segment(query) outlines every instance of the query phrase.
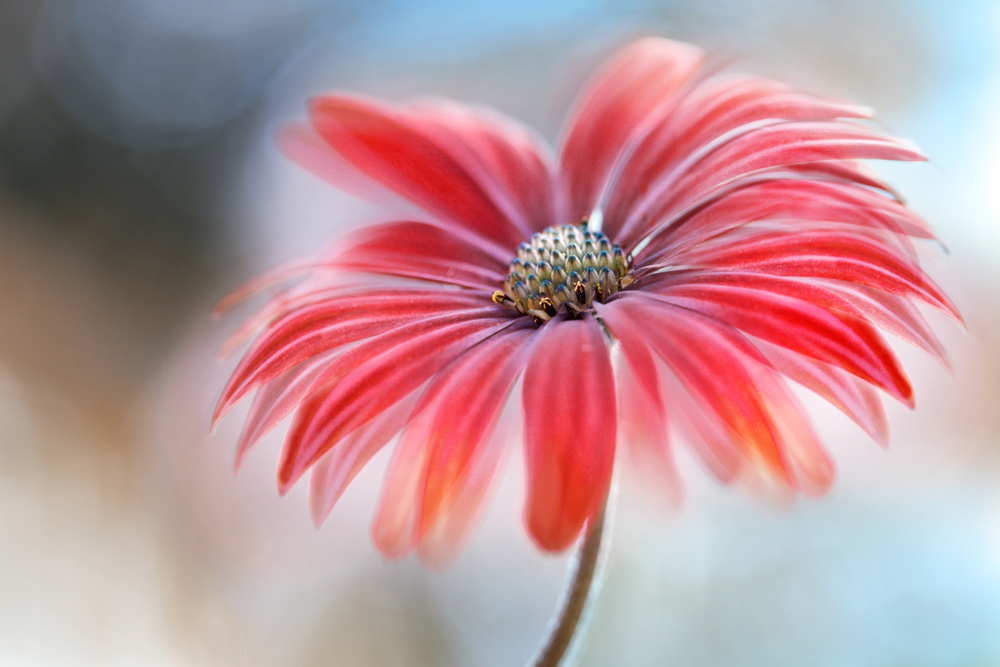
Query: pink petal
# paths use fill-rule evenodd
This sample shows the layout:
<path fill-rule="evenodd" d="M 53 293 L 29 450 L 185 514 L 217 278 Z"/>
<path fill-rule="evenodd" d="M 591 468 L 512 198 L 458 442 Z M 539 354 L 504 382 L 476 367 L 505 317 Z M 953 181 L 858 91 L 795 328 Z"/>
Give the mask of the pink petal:
<path fill-rule="evenodd" d="M 328 375 L 339 380 L 304 403 L 296 413 L 295 422 L 287 437 L 279 469 L 279 490 L 285 492 L 319 457 L 344 436 L 382 412 L 413 391 L 446 364 L 474 344 L 504 328 L 526 326 L 522 319 L 512 323 L 511 318 L 480 313 L 470 317 L 454 316 L 449 319 L 439 318 L 437 322 L 419 322 L 420 331 L 412 324 L 409 331 L 400 329 L 350 349 L 336 360 Z"/>
<path fill-rule="evenodd" d="M 717 142 L 724 141 L 737 131 L 746 131 L 762 121 L 776 122 L 780 120 L 830 120 L 838 118 L 863 118 L 869 115 L 868 110 L 840 102 L 822 99 L 798 93 L 779 83 L 758 77 L 729 77 L 712 78 L 690 92 L 667 119 L 646 136 L 635 152 L 634 158 L 622 173 L 620 182 L 629 186 L 617 188 L 607 207 L 605 215 L 611 225 L 608 229 L 611 234 L 631 234 L 640 218 L 629 215 L 634 206 L 650 191 L 667 188 L 663 181 L 671 181 L 684 171 L 684 164 L 689 164 Z"/>
<path fill-rule="evenodd" d="M 234 405 L 252 390 L 305 360 L 343 345 L 383 333 L 415 320 L 452 313 L 477 313 L 486 301 L 483 295 L 440 290 L 385 290 L 346 297 L 330 299 L 302 307 L 273 323 L 244 356 L 223 392 L 216 408 L 213 423 L 217 422 Z"/>
<path fill-rule="evenodd" d="M 661 296 L 643 295 L 647 298 L 664 299 L 672 304 L 705 314 L 751 335 L 804 355 L 839 367 L 877 386 L 909 406 L 913 405 L 912 389 L 896 357 L 875 329 L 861 319 L 847 314 L 833 313 L 811 303 L 777 293 L 734 286 L 721 287 L 709 285 L 680 284 L 661 291 Z"/>
<path fill-rule="evenodd" d="M 614 460 L 616 429 L 616 403 L 613 371 L 601 327 L 592 317 L 579 320 L 553 319 L 540 328 L 525 374 L 522 399 L 525 415 L 525 446 L 527 473 L 526 523 L 530 534 L 539 547 L 547 551 L 561 551 L 570 545 L 590 518 L 594 516 L 608 492 Z"/>
<path fill-rule="evenodd" d="M 318 526 L 325 520 L 348 485 L 374 455 L 378 453 L 405 425 L 417 399 L 419 392 L 414 392 L 352 432 L 329 449 L 313 466 L 310 482 L 310 510 L 314 523 Z"/>
<path fill-rule="evenodd" d="M 762 290 L 809 302 L 827 310 L 844 312 L 858 317 L 922 349 L 947 367 L 947 361 L 943 347 L 921 315 L 906 299 L 862 286 L 842 282 L 793 278 L 746 272 L 691 270 L 666 272 L 652 278 L 659 278 L 647 286 L 649 291 L 669 294 L 679 285 L 709 285 L 721 288 L 733 287 Z"/>
<path fill-rule="evenodd" d="M 732 435 L 734 444 L 756 466 L 769 470 L 773 476 L 800 490 L 819 492 L 827 487 L 832 479 L 832 468 L 826 455 L 816 442 L 798 408 L 758 350 L 732 328 L 692 310 L 664 303 L 638 292 L 627 292 L 621 298 L 608 304 L 605 312 L 614 309 L 643 327 L 651 344 L 694 398 L 712 411 Z M 698 419 L 698 410 L 689 410 L 685 417 Z"/>
<path fill-rule="evenodd" d="M 752 222 L 766 220 L 786 221 L 790 225 L 798 226 L 797 232 L 808 228 L 803 222 L 839 222 L 866 228 L 877 229 L 929 239 L 934 238 L 926 223 L 895 200 L 867 189 L 836 182 L 784 179 L 757 182 L 734 191 L 666 227 L 636 257 L 640 262 L 666 252 L 668 257 L 677 256 L 683 249 Z"/>
<path fill-rule="evenodd" d="M 238 442 L 235 466 L 238 470 L 249 451 L 257 441 L 276 426 L 315 388 L 316 382 L 326 370 L 338 352 L 334 351 L 319 355 L 302 363 L 260 388 L 254 398 Z"/>
<path fill-rule="evenodd" d="M 506 256 L 502 261 L 458 237 L 444 228 L 421 222 L 394 222 L 364 228 L 343 241 L 332 264 L 343 270 L 384 274 L 432 281 L 493 291 L 506 278 Z"/>
<path fill-rule="evenodd" d="M 447 101 L 417 104 L 408 110 L 408 115 L 424 134 L 446 148 L 473 175 L 496 204 L 519 229 L 525 232 L 541 230 L 560 220 L 561 213 L 558 209 L 555 196 L 554 157 L 545 142 L 526 128 L 488 109 L 472 109 Z"/>
<path fill-rule="evenodd" d="M 817 230 L 793 233 L 771 232 L 708 244 L 684 254 L 684 263 L 692 266 L 762 272 L 778 275 L 829 279 L 864 285 L 909 298 L 917 298 L 961 322 L 957 309 L 938 286 L 932 282 L 914 261 L 875 238 L 859 233 Z"/>
<path fill-rule="evenodd" d="M 836 367 L 795 353 L 763 341 L 758 341 L 757 346 L 776 370 L 826 399 L 854 421 L 882 446 L 887 446 L 889 434 L 888 422 L 879 395 L 873 387 Z"/>
<path fill-rule="evenodd" d="M 533 330 L 520 329 L 502 332 L 471 348 L 435 376 L 415 408 L 416 415 L 403 437 L 387 476 L 383 498 L 373 531 L 376 544 L 386 556 L 401 557 L 427 536 L 434 535 L 434 547 L 426 550 L 427 555 L 446 560 L 463 542 L 496 470 L 503 448 L 503 441 L 493 441 L 491 437 L 515 380 L 523 368 Z"/>
<path fill-rule="evenodd" d="M 622 363 L 616 368 L 618 397 L 618 440 L 625 449 L 632 464 L 632 474 L 647 488 L 671 507 L 679 507 L 681 500 L 681 484 L 673 458 L 666 414 L 661 397 L 645 391 L 632 363 Z M 655 364 L 652 369 L 655 374 Z"/>
<path fill-rule="evenodd" d="M 725 143 L 674 177 L 657 182 L 634 208 L 632 217 L 655 220 L 670 217 L 672 213 L 700 199 L 713 190 L 754 172 L 797 164 L 834 160 L 878 159 L 915 161 L 926 159 L 918 151 L 903 141 L 883 136 L 862 125 L 844 122 L 789 122 L 770 125 L 749 131 Z"/>
<path fill-rule="evenodd" d="M 511 173 L 498 178 L 481 165 L 469 160 L 469 152 L 487 164 L 497 153 L 496 144 L 508 140 L 509 133 L 481 119 L 468 123 L 464 127 L 452 126 L 450 140 L 443 142 L 441 125 L 448 119 L 429 121 L 426 108 L 417 115 L 356 98 L 342 97 L 324 97 L 315 101 L 311 108 L 312 121 L 318 134 L 346 160 L 361 172 L 432 214 L 493 241 L 504 247 L 515 247 L 530 232 L 519 217 L 510 218 L 503 181 L 520 178 Z M 536 164 L 515 164 L 512 158 L 503 165 L 510 170 L 524 167 L 521 178 L 526 181 L 548 176 L 544 169 L 539 171 Z M 524 156 L 524 144 L 520 136 L 509 139 L 514 145 L 503 156 Z M 548 183 L 531 183 L 532 190 L 545 190 L 550 187 Z M 483 157 L 484 143 L 495 152 Z M 456 151 L 456 145 L 464 146 L 464 150 Z M 531 158 L 542 160 L 536 153 Z"/>
<path fill-rule="evenodd" d="M 561 161 L 564 179 L 570 195 L 570 221 L 576 221 L 592 212 L 612 176 L 616 164 L 622 157 L 633 138 L 640 136 L 678 102 L 678 95 L 700 70 L 704 61 L 703 51 L 691 46 L 661 39 L 647 38 L 633 43 L 618 55 L 589 85 L 577 104 L 568 124 L 569 129 L 562 144 Z"/>

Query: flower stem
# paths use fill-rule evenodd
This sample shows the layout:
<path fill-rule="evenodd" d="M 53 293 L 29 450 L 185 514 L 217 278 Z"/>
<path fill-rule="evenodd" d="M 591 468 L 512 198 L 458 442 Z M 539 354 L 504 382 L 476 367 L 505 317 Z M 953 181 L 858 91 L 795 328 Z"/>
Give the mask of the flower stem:
<path fill-rule="evenodd" d="M 533 667 L 558 667 L 571 645 L 588 600 L 588 596 L 597 573 L 602 541 L 605 531 L 605 517 L 609 497 L 606 495 L 597 512 L 587 526 L 587 533 L 582 542 L 575 558 L 574 568 L 569 575 L 563 594 L 563 605 L 558 617 L 551 628 L 546 642 L 537 655 L 533 663 Z"/>

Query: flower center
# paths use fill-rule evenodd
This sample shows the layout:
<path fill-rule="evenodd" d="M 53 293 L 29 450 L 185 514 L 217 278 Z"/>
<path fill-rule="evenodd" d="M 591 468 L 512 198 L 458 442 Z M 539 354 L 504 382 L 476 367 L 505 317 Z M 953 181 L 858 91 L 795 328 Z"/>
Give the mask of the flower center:
<path fill-rule="evenodd" d="M 600 302 L 634 282 L 630 272 L 631 259 L 617 244 L 613 244 L 603 233 L 586 229 L 585 224 L 553 226 L 533 235 L 530 242 L 522 243 L 510 263 L 509 272 L 501 288 L 491 296 L 494 302 L 523 314 L 532 315 L 538 324 L 542 324 L 558 314 L 561 308 L 569 317 L 576 317 L 590 308 L 595 300 Z"/>

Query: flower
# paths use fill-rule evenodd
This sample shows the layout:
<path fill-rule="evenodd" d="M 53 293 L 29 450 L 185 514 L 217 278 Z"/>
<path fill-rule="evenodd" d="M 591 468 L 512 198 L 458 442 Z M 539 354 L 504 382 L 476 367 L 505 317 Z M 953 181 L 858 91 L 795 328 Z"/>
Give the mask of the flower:
<path fill-rule="evenodd" d="M 295 159 L 349 192 L 384 202 L 404 200 L 410 209 L 397 220 L 356 231 L 315 261 L 278 270 L 234 296 L 234 301 L 267 284 L 294 279 L 236 334 L 239 340 L 261 329 L 223 392 L 214 419 L 256 390 L 238 447 L 238 463 L 261 436 L 295 410 L 277 473 L 281 493 L 312 469 L 311 504 L 317 524 L 327 515 L 344 488 L 377 451 L 399 435 L 374 528 L 375 543 L 389 557 L 416 550 L 429 562 L 448 562 L 464 541 L 501 460 L 519 411 L 511 395 L 520 389 L 527 490 L 525 521 L 530 538 L 546 552 L 566 549 L 604 504 L 620 442 L 670 474 L 670 433 L 681 431 L 710 471 L 724 482 L 755 473 L 793 491 L 818 495 L 831 485 L 834 468 L 789 387 L 788 379 L 821 395 L 884 445 L 888 432 L 878 389 L 912 408 L 912 387 L 882 332 L 888 332 L 946 362 L 942 347 L 914 304 L 924 303 L 961 321 L 956 308 L 919 266 L 913 239 L 933 239 L 930 228 L 858 160 L 924 160 L 915 147 L 872 128 L 865 108 L 800 93 L 766 78 L 711 73 L 701 49 L 652 37 L 628 46 L 593 79 L 574 108 L 557 155 L 525 127 L 489 111 L 436 101 L 400 107 L 347 95 L 321 97 L 310 105 L 311 125 L 286 132 L 283 146 Z"/>

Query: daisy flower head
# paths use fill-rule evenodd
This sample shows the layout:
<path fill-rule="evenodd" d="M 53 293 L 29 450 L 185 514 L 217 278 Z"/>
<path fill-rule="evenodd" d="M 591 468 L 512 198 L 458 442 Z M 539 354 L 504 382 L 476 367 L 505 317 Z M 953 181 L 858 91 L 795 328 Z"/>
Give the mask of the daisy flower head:
<path fill-rule="evenodd" d="M 931 230 L 860 160 L 924 160 L 913 146 L 874 129 L 865 108 L 801 93 L 767 78 L 710 72 L 701 49 L 649 37 L 624 48 L 591 81 L 578 99 L 556 151 L 520 124 L 493 112 L 440 101 L 400 106 L 349 95 L 322 96 L 311 103 L 309 124 L 286 131 L 282 143 L 291 157 L 348 192 L 379 201 L 406 201 L 410 214 L 354 232 L 312 261 L 278 270 L 236 294 L 235 299 L 277 280 L 284 285 L 234 337 L 256 336 L 221 395 L 215 419 L 256 391 L 238 446 L 238 462 L 261 436 L 294 412 L 279 465 L 278 482 L 282 494 L 310 470 L 313 518 L 321 522 L 356 473 L 390 441 L 395 449 L 373 531 L 378 549 L 395 558 L 415 549 L 428 562 L 449 562 L 466 538 L 511 437 L 508 404 L 522 412 L 526 477 L 525 524 L 531 538 L 543 551 L 564 551 L 602 511 L 619 449 L 632 448 L 659 465 L 671 485 L 670 440 L 679 431 L 712 473 L 726 483 L 752 472 L 799 493 L 822 494 L 833 481 L 833 466 L 789 387 L 791 380 L 836 405 L 881 444 L 888 438 L 881 392 L 912 407 L 912 387 L 883 334 L 893 334 L 944 362 L 944 351 L 915 304 L 926 304 L 959 320 L 955 307 L 920 267 L 914 241 L 933 238 Z"/>

